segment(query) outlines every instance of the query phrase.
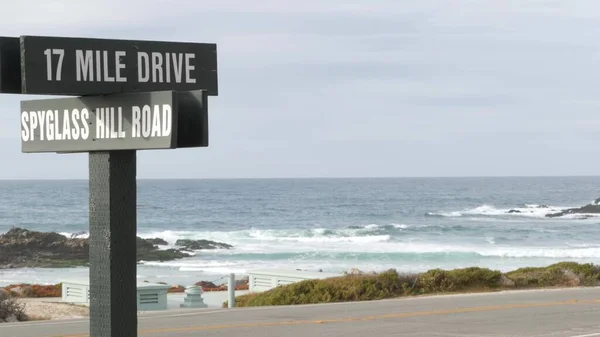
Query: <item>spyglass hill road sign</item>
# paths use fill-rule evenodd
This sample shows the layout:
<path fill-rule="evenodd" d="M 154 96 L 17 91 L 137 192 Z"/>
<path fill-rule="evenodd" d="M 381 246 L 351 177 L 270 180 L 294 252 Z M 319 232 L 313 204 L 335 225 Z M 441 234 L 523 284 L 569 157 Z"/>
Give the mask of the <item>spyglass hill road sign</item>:
<path fill-rule="evenodd" d="M 61 152 L 144 149 L 163 149 L 175 147 L 177 118 L 177 103 L 174 91 L 143 93 L 121 94 L 106 96 L 91 96 L 72 98 L 21 101 L 21 136 L 23 152 Z"/>
<path fill-rule="evenodd" d="M 22 101 L 20 115 L 22 152 L 29 153 L 52 152 L 80 152 L 122 150 L 171 149 L 179 147 L 199 147 L 208 145 L 207 111 L 206 106 L 207 97 L 204 91 L 181 92 L 171 91 L 91 96 L 71 98 L 45 99 Z"/>
<path fill-rule="evenodd" d="M 169 90 L 206 90 L 209 96 L 218 96 L 217 65 L 217 55 L 216 44 L 208 43 L 195 43 L 82 38 L 27 36 L 20 36 L 21 79 L 22 93 L 26 94 L 85 95 L 160 91 Z"/>

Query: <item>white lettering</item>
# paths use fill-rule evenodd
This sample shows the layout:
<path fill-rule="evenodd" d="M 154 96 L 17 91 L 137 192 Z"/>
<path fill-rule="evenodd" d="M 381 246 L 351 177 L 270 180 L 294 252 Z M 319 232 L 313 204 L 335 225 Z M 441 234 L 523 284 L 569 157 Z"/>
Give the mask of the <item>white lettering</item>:
<path fill-rule="evenodd" d="M 56 140 L 63 140 L 63 134 L 60 129 L 60 124 L 58 118 L 59 117 L 58 110 L 56 110 L 52 113 L 54 114 L 55 122 L 55 127 L 56 131 L 55 132 L 55 136 Z M 51 112 L 50 110 L 49 112 Z"/>
<path fill-rule="evenodd" d="M 141 83 L 149 82 L 154 83 L 181 83 L 185 80 L 185 83 L 196 83 L 196 78 L 192 77 L 195 70 L 195 53 L 167 53 L 153 52 L 149 53 L 141 51 L 137 53 L 138 69 L 138 82 Z M 183 77 L 185 72 L 185 79 Z"/>
<path fill-rule="evenodd" d="M 116 126 L 115 119 L 116 121 L 115 115 L 115 111 L 114 107 L 111 107 L 110 110 L 110 134 L 109 138 L 113 139 L 116 138 L 117 138 L 117 132 L 115 129 L 115 124 Z"/>
<path fill-rule="evenodd" d="M 176 83 L 181 83 L 182 79 L 183 60 L 183 56 L 182 52 L 177 54 L 173 53 L 172 56 L 174 73 L 175 77 Z"/>
<path fill-rule="evenodd" d="M 22 132 L 21 130 L 22 141 L 27 142 L 25 141 L 29 141 L 29 136 L 30 134 L 28 126 L 29 116 L 26 110 L 21 113 L 21 118 Z"/>
<path fill-rule="evenodd" d="M 144 82 L 148 82 L 148 81 L 150 77 L 150 68 L 149 57 L 147 53 L 145 52 L 138 52 L 138 82 L 142 83 Z"/>
<path fill-rule="evenodd" d="M 70 123 L 71 123 L 71 114 L 70 114 L 68 109 L 64 109 L 63 120 L 63 126 L 62 124 L 64 137 L 63 139 L 67 140 L 68 139 L 72 139 L 71 132 L 72 131 Z"/>
<path fill-rule="evenodd" d="M 55 118 L 54 114 L 52 110 L 48 110 L 46 117 L 46 133 L 47 139 L 51 141 L 56 139 L 55 134 L 54 124 Z M 43 127 L 42 129 L 42 134 L 43 132 Z"/>
<path fill-rule="evenodd" d="M 96 79 L 99 83 L 100 82 L 102 81 L 101 76 L 101 52 L 102 51 L 98 50 L 96 52 L 96 58 L 95 62 L 96 68 Z"/>
<path fill-rule="evenodd" d="M 195 69 L 195 66 L 191 65 L 190 62 L 191 59 L 195 58 L 195 55 L 191 53 L 187 53 L 185 54 L 186 64 L 186 83 L 196 83 L 196 79 L 190 77 L 190 72 Z"/>
<path fill-rule="evenodd" d="M 154 111 L 152 121 L 152 131 L 151 136 L 153 137 L 160 136 L 161 131 L 160 124 L 160 108 L 158 105 L 154 105 Z"/>
<path fill-rule="evenodd" d="M 122 107 L 118 107 L 118 138 L 125 138 L 126 134 L 124 130 L 123 129 L 123 120 Z"/>
<path fill-rule="evenodd" d="M 37 121 L 39 122 L 40 130 L 40 140 L 45 140 L 44 137 L 44 131 L 45 125 L 47 128 L 47 125 L 44 124 L 46 113 L 46 111 L 37 111 Z"/>
<path fill-rule="evenodd" d="M 170 105 L 168 104 L 163 104 L 163 116 L 162 135 L 163 137 L 170 136 L 172 127 L 172 109 Z"/>
<path fill-rule="evenodd" d="M 87 140 L 90 134 L 89 123 L 90 112 L 87 108 L 80 109 L 75 108 L 71 109 L 28 111 L 22 111 L 21 116 L 21 138 L 23 142 L 35 140 L 35 134 L 39 135 L 40 140 L 56 141 L 65 140 Z M 131 138 L 142 138 L 167 137 L 171 135 L 173 126 L 172 106 L 168 104 L 147 104 L 149 105 L 131 107 Z M 117 106 L 97 108 L 91 112 L 95 115 L 95 139 L 124 139 L 128 137 L 128 122 L 124 118 L 129 107 Z"/>
<path fill-rule="evenodd" d="M 104 108 L 97 108 L 96 111 L 96 137 L 97 139 L 101 139 L 105 138 L 105 123 Z"/>
<path fill-rule="evenodd" d="M 151 129 L 151 117 L 150 119 L 151 110 L 150 106 L 146 105 L 142 107 L 142 136 L 147 139 L 150 135 Z"/>
<path fill-rule="evenodd" d="M 165 137 L 171 135 L 172 129 L 172 108 L 169 104 L 157 105 L 144 105 L 143 107 L 135 106 L 132 107 L 132 137 L 137 138 L 141 137 L 145 138 L 154 137 Z"/>
<path fill-rule="evenodd" d="M 58 55 L 59 57 L 57 65 L 56 72 L 55 80 L 60 82 L 62 74 L 62 67 L 65 53 L 64 49 L 44 49 L 44 53 L 46 56 L 46 60 L 47 80 L 52 82 L 52 55 Z"/>
<path fill-rule="evenodd" d="M 165 64 L 166 68 L 165 72 L 166 76 L 166 81 L 167 83 L 171 83 L 171 79 L 170 62 L 170 53 L 166 53 L 165 56 L 166 57 Z"/>
<path fill-rule="evenodd" d="M 83 127 L 83 130 L 81 134 L 81 138 L 84 140 L 87 140 L 89 136 L 89 123 L 88 125 L 89 112 L 87 108 L 83 108 L 81 111 L 81 119 Z"/>
<path fill-rule="evenodd" d="M 108 51 L 103 51 L 103 57 L 104 75 L 104 81 L 107 82 L 114 82 L 115 80 L 115 78 L 110 76 L 109 74 L 108 57 Z"/>
<path fill-rule="evenodd" d="M 139 106 L 133 106 L 132 109 L 132 133 L 131 133 L 133 138 L 139 138 L 140 136 L 140 123 L 141 111 Z"/>
<path fill-rule="evenodd" d="M 72 137 L 73 140 L 78 140 L 80 136 L 81 131 L 80 127 L 77 122 L 80 118 L 80 113 L 78 109 L 73 109 L 71 116 L 73 122 Z M 64 111 L 67 112 L 67 110 Z"/>
<path fill-rule="evenodd" d="M 35 140 L 34 128 L 35 129 L 36 129 L 38 125 L 38 119 L 37 115 L 35 111 L 30 111 L 30 115 L 29 118 L 31 122 L 30 123 L 30 132 L 31 140 Z"/>
<path fill-rule="evenodd" d="M 82 50 L 76 50 L 76 55 L 77 71 L 76 75 L 77 81 L 82 81 L 82 76 L 84 81 L 93 81 L 94 77 L 93 69 L 92 65 L 93 65 L 93 50 L 86 50 L 84 55 Z"/>
<path fill-rule="evenodd" d="M 122 74 L 122 70 L 127 67 L 122 58 L 127 55 L 125 51 L 115 51 L 115 71 L 114 76 L 110 74 L 109 59 L 108 51 L 95 50 L 95 59 L 93 50 L 76 50 L 76 77 L 77 81 L 94 81 L 95 77 L 97 82 L 126 82 L 127 78 Z"/>
<path fill-rule="evenodd" d="M 121 63 L 122 59 L 121 58 L 126 56 L 126 52 L 124 51 L 117 51 L 115 52 L 116 66 L 116 81 L 119 82 L 126 82 L 127 78 L 121 76 L 121 69 L 125 69 L 125 64 Z"/>
<path fill-rule="evenodd" d="M 159 82 L 162 83 L 163 81 L 163 70 L 162 65 L 163 61 L 162 56 L 160 53 L 154 52 L 152 54 L 152 81 L 155 83 Z M 158 81 L 157 79 L 158 76 Z"/>

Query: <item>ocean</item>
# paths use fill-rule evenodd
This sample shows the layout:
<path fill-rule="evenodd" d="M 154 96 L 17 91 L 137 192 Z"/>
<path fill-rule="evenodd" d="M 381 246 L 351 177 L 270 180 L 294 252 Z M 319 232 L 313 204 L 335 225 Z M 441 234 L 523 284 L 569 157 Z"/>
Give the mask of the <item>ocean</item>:
<path fill-rule="evenodd" d="M 598 214 L 547 218 L 546 214 L 566 208 L 584 206 L 600 196 L 600 177 L 521 177 L 517 178 L 424 178 L 288 179 L 176 180 L 138 180 L 138 235 L 147 238 L 161 237 L 172 245 L 179 238 L 215 240 L 233 245 L 231 250 L 199 251 L 195 256 L 176 261 L 143 263 L 138 266 L 138 279 L 188 285 L 201 280 L 226 282 L 225 276 L 231 272 L 241 276 L 253 269 L 298 269 L 339 273 L 355 268 L 368 272 L 394 268 L 401 272 L 419 272 L 434 268 L 487 267 L 504 271 L 527 266 L 542 266 L 561 261 L 572 261 L 600 263 L 600 218 Z M 41 231 L 56 231 L 66 235 L 88 231 L 88 181 L 0 181 L 0 232 L 4 233 L 14 226 Z M 25 282 L 46 284 L 87 277 L 89 269 L 81 267 L 64 269 L 20 269 L 0 270 L 0 285 Z M 521 213 L 508 213 L 512 209 Z"/>

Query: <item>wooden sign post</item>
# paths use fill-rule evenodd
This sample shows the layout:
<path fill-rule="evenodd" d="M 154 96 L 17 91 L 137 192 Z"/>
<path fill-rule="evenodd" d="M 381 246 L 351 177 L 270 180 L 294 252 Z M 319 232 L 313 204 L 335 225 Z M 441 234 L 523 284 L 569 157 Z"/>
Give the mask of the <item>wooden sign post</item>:
<path fill-rule="evenodd" d="M 137 223 L 137 174 L 136 151 L 208 146 L 208 96 L 218 96 L 216 44 L 203 43 L 182 43 L 54 37 L 23 36 L 19 38 L 0 37 L 0 93 L 77 96 L 64 98 L 22 101 L 20 112 L 22 152 L 89 153 L 90 285 L 90 332 L 92 337 L 137 337 L 136 241 Z"/>

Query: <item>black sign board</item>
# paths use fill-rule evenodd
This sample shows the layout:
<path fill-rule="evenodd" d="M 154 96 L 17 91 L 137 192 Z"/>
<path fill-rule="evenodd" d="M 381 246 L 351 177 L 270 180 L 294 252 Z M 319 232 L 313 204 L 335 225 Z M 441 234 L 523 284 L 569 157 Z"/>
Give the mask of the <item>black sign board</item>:
<path fill-rule="evenodd" d="M 20 42 L 22 81 L 22 94 L 89 95 L 178 90 L 176 91 L 206 90 L 209 96 L 218 96 L 217 55 L 216 44 L 204 43 L 165 42 L 63 37 L 21 36 Z"/>
<path fill-rule="evenodd" d="M 178 117 L 177 134 L 177 148 L 204 147 L 209 147 L 208 112 L 208 99 L 206 91 L 189 91 L 187 92 L 177 92 Z"/>
<path fill-rule="evenodd" d="M 0 37 L 0 93 L 21 93 L 20 50 L 19 37 Z"/>
<path fill-rule="evenodd" d="M 80 152 L 118 150 L 165 149 L 176 148 L 178 117 L 176 93 L 172 91 L 158 92 L 67 98 L 21 101 L 21 129 L 22 151 L 26 153 L 43 152 Z"/>

